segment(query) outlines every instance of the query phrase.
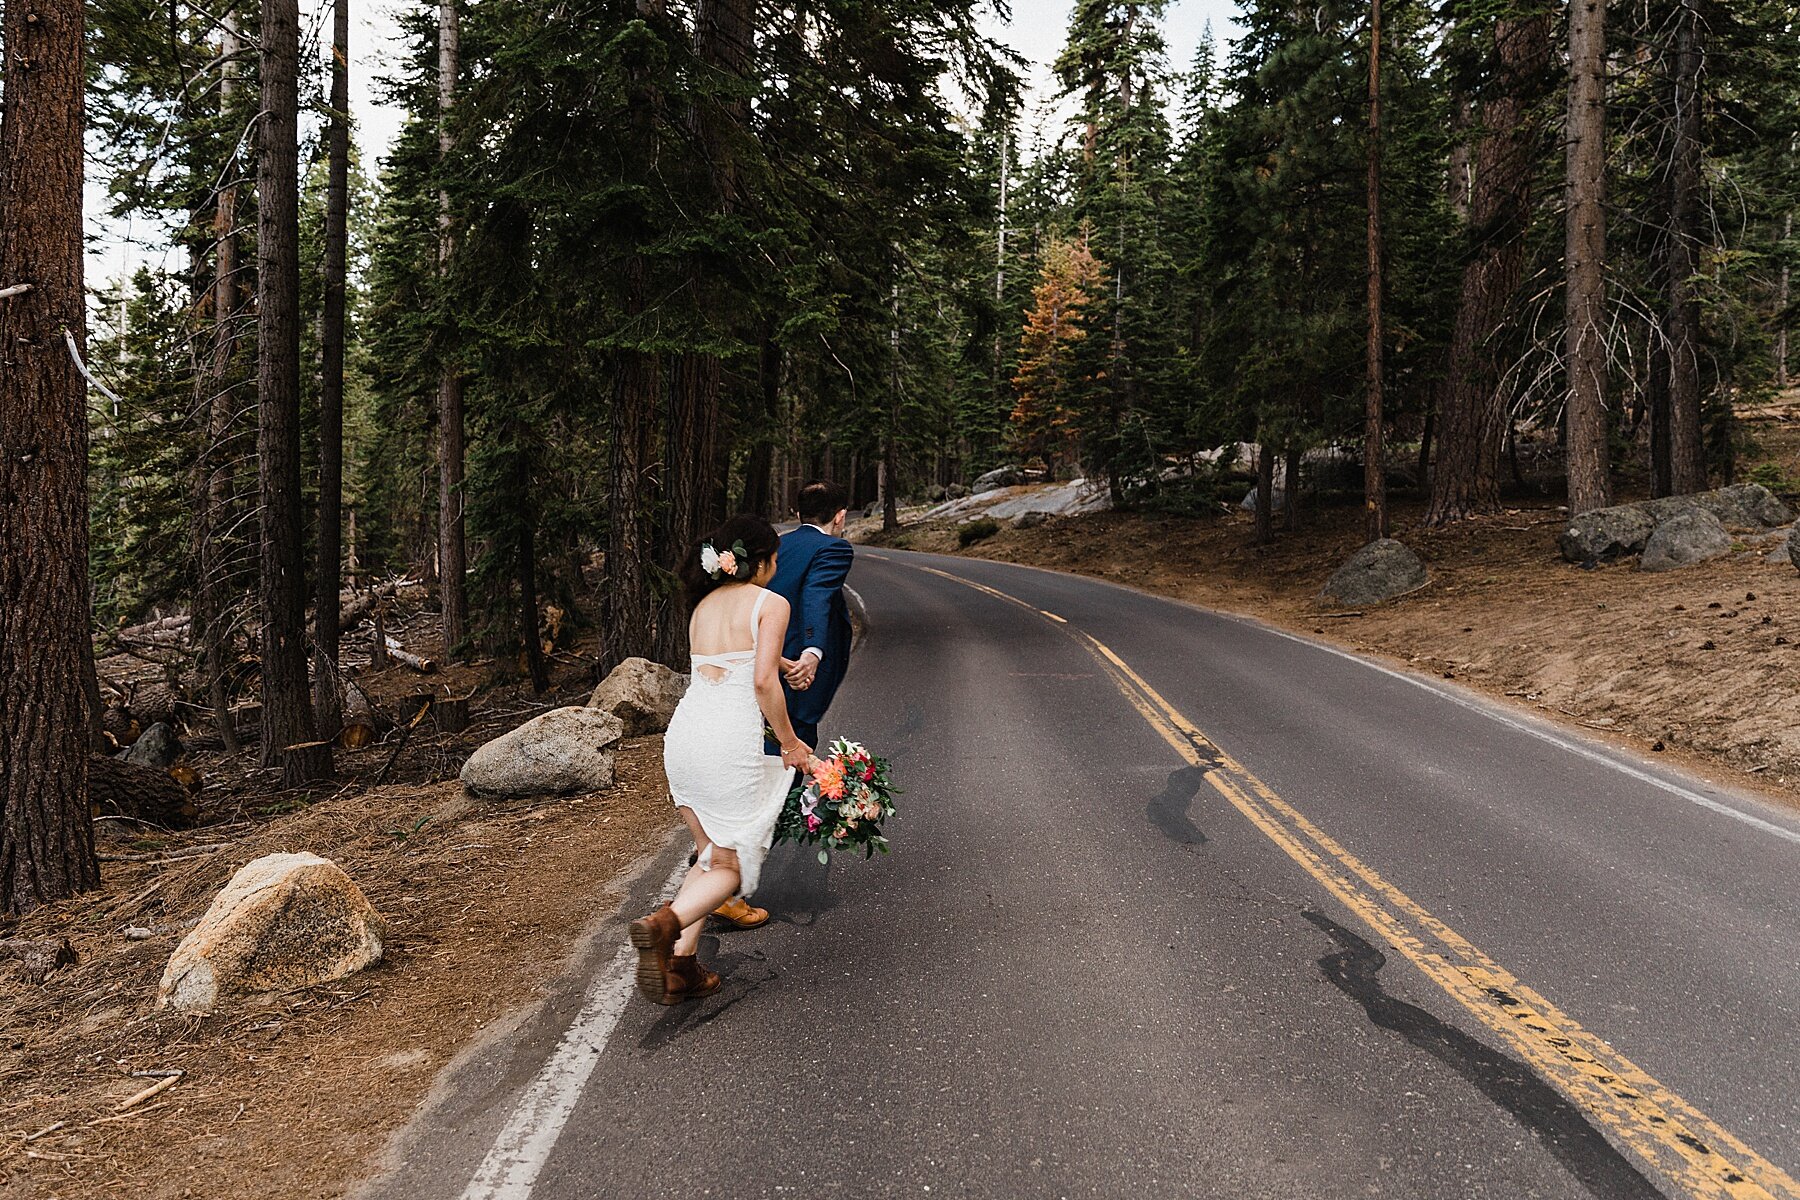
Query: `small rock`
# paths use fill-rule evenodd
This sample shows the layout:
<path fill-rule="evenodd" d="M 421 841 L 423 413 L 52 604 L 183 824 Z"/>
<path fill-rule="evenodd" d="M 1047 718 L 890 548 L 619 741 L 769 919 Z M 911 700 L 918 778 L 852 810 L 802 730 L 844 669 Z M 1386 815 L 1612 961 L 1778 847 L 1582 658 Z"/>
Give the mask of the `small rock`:
<path fill-rule="evenodd" d="M 1703 509 L 1692 509 L 1678 513 L 1659 523 L 1646 544 L 1640 563 L 1640 570 L 1655 572 L 1665 571 L 1720 556 L 1730 551 L 1732 542 L 1723 524 L 1717 516 Z"/>
<path fill-rule="evenodd" d="M 1800 570 L 1800 533 L 1795 530 L 1790 530 L 1786 542 L 1786 551 L 1788 559 L 1796 568 Z"/>
<path fill-rule="evenodd" d="M 126 940 L 137 941 L 147 940 L 153 936 L 153 932 L 150 928 L 138 927 L 127 927 L 124 932 Z"/>
<path fill-rule="evenodd" d="M 966 498 L 971 494 L 969 488 L 959 483 L 953 483 L 946 488 L 946 500 L 957 500 Z"/>
<path fill-rule="evenodd" d="M 381 960 L 385 933 L 382 920 L 350 878 L 337 865 L 310 853 L 270 854 L 249 863 L 235 874 L 171 957 L 159 985 L 157 1007 L 210 1010 L 227 996 L 289 990 L 341 978 Z"/>
<path fill-rule="evenodd" d="M 1346 605 L 1357 606 L 1379 603 L 1418 589 L 1427 583 L 1428 576 L 1424 563 L 1414 551 L 1395 539 L 1386 538 L 1365 545 L 1349 558 L 1329 580 L 1322 591 L 1322 599 Z"/>
<path fill-rule="evenodd" d="M 1017 529 L 1027 529 L 1034 528 L 1044 525 L 1049 519 L 1051 514 L 1036 510 L 1028 510 L 1012 518 L 1011 524 Z"/>
<path fill-rule="evenodd" d="M 613 785 L 614 748 L 624 735 L 623 722 L 612 714 L 592 707 L 568 707 L 551 711 L 480 747 L 465 764 L 459 778 L 470 793 L 492 796 L 528 796 L 600 791 Z"/>
<path fill-rule="evenodd" d="M 631 738 L 660 733 L 665 730 L 688 685 L 688 677 L 657 663 L 633 656 L 616 666 L 597 687 L 589 701 L 588 707 L 610 713 L 621 721 L 624 737 Z"/>
<path fill-rule="evenodd" d="M 171 725 L 160 721 L 146 729 L 131 746 L 116 756 L 124 761 L 147 767 L 166 768 L 173 764 L 182 752 L 183 747 Z"/>
<path fill-rule="evenodd" d="M 1637 506 L 1628 505 L 1593 510 L 1573 518 L 1558 539 L 1559 549 L 1566 560 L 1579 563 L 1607 562 L 1642 551 L 1657 524 L 1652 516 Z"/>

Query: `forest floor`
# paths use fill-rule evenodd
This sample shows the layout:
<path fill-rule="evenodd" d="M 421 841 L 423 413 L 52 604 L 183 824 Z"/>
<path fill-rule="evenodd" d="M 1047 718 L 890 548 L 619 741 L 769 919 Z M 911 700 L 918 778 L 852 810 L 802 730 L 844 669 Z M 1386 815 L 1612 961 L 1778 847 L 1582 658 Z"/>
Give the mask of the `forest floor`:
<path fill-rule="evenodd" d="M 10 1197 L 312 1197 L 340 1195 L 373 1170 L 390 1134 L 407 1121 L 443 1065 L 559 974 L 587 928 L 618 904 L 622 888 L 678 825 L 663 789 L 659 738 L 638 739 L 621 748 L 616 786 L 597 795 L 501 804 L 467 799 L 455 778 L 462 761 L 482 742 L 553 706 L 585 703 L 591 684 L 585 661 L 559 654 L 553 691 L 539 698 L 517 683 L 478 691 L 468 731 L 448 735 L 422 723 L 397 755 L 398 730 L 365 751 L 338 751 L 339 782 L 311 794 L 273 791 L 254 754 L 197 753 L 184 760 L 205 772 L 202 827 L 174 834 L 114 821 L 101 821 L 102 888 L 30 915 L 0 936 L 68 935 L 80 960 L 33 987 L 0 970 L 0 1192 Z M 384 962 L 336 983 L 236 1005 L 207 1016 L 154 1010 L 157 983 L 171 951 L 237 867 L 267 852 L 312 850 L 342 865 L 388 922 Z M 422 690 L 465 695 L 484 677 L 479 664 L 425 677 L 398 667 L 356 677 L 377 704 L 403 716 Z M 422 653 L 435 652 L 435 616 L 418 612 L 407 626 L 406 645 Z M 120 1113 L 116 1106 L 172 1072 L 182 1072 L 173 1087 Z M 109 658 L 101 670 L 130 676 L 129 663 Z"/>
<path fill-rule="evenodd" d="M 1000 521 L 998 533 L 960 549 L 954 521 L 919 521 L 888 537 L 869 521 L 851 532 L 858 540 L 900 548 L 1018 562 L 1096 577 L 1219 610 L 1240 613 L 1470 686 L 1641 751 L 1659 752 L 1790 804 L 1800 804 L 1800 577 L 1785 555 L 1770 555 L 1780 538 L 1744 543 L 1722 558 L 1666 573 L 1640 573 L 1632 560 L 1588 570 L 1561 560 L 1555 542 L 1565 516 L 1553 497 L 1520 495 L 1503 514 L 1436 529 L 1424 526 L 1422 500 L 1394 497 L 1391 531 L 1425 558 L 1432 578 L 1425 588 L 1387 604 L 1352 612 L 1318 600 L 1325 580 L 1363 541 L 1360 498 L 1300 506 L 1299 526 L 1265 549 L 1252 546 L 1252 517 L 1238 510 L 1191 518 L 1115 512 L 1062 518 L 1025 530 Z M 1800 482 L 1800 394 L 1745 418 L 1753 449 L 1742 466 L 1773 464 L 1792 507 Z"/>

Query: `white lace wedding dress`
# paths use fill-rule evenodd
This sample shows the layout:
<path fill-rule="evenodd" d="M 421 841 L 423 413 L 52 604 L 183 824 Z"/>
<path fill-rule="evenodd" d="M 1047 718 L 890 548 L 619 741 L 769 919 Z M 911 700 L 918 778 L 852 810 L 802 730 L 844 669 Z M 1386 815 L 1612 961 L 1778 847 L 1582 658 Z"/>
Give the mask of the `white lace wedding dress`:
<path fill-rule="evenodd" d="M 692 809 L 712 845 L 698 859 L 702 869 L 711 870 L 712 846 L 736 850 L 742 875 L 738 894 L 747 897 L 756 890 L 763 861 L 773 841 L 774 828 L 788 793 L 793 772 L 764 750 L 764 719 L 754 690 L 754 669 L 760 612 L 769 592 L 761 588 L 751 611 L 751 649 L 726 653 L 691 656 L 691 682 L 669 723 L 664 746 L 665 769 L 675 805 Z"/>

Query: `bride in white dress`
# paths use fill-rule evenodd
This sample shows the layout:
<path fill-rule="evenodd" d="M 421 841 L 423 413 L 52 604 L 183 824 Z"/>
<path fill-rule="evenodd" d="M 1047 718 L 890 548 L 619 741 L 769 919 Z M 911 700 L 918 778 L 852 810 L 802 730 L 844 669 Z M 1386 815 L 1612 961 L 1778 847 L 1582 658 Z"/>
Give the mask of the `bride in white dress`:
<path fill-rule="evenodd" d="M 648 999 L 670 1005 L 712 993 L 721 980 L 695 960 L 698 939 L 705 917 L 732 895 L 753 893 L 795 770 L 805 765 L 813 750 L 796 736 L 787 713 L 780 656 L 790 614 L 788 601 L 764 588 L 775 572 L 779 537 L 767 520 L 747 515 L 732 518 L 691 550 L 681 573 L 690 608 L 691 683 L 664 736 L 665 767 L 674 801 L 694 836 L 698 856 L 673 901 L 630 925 L 630 940 L 638 952 L 637 983 Z M 765 753 L 764 722 L 782 747 L 779 759 Z"/>

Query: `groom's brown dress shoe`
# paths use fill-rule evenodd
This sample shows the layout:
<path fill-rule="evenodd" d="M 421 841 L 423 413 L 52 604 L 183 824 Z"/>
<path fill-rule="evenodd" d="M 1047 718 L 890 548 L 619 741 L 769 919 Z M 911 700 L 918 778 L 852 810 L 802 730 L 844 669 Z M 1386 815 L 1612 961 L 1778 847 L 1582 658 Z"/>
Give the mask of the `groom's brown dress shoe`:
<path fill-rule="evenodd" d="M 669 972 L 674 946 L 682 931 L 680 922 L 671 905 L 667 903 L 647 916 L 631 922 L 629 929 L 630 942 L 638 951 L 638 961 L 635 976 L 640 991 L 650 1000 L 664 1004 L 675 1002 L 668 999 Z"/>
<path fill-rule="evenodd" d="M 729 922 L 740 929 L 749 929 L 757 927 L 767 922 L 770 915 L 768 910 L 752 906 L 742 898 L 734 896 L 715 909 L 713 915 Z"/>

